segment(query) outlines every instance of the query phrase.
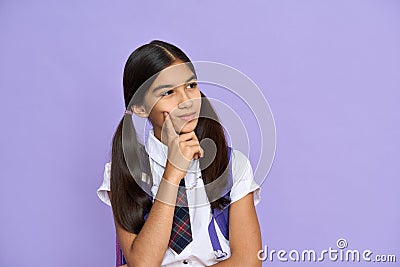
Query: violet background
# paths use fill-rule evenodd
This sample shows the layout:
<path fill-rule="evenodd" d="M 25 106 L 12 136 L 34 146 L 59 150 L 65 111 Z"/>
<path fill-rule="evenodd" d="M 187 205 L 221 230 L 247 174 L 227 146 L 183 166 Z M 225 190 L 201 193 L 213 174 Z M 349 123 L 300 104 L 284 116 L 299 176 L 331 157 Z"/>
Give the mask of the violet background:
<path fill-rule="evenodd" d="M 395 254 L 398 261 L 384 266 L 399 266 L 400 252 L 399 136 L 400 60 L 400 2 L 395 0 L 315 0 L 293 1 L 286 0 L 254 1 L 125 1 L 4 1 L 0 2 L 0 84 L 2 99 L 0 113 L 2 125 L 1 138 L 1 165 L 0 266 L 115 266 L 115 235 L 111 210 L 97 198 L 96 191 L 102 180 L 104 164 L 109 158 L 112 136 L 124 110 L 122 90 L 122 70 L 128 56 L 138 46 L 154 39 L 162 39 L 178 45 L 194 60 L 207 60 L 227 64 L 245 73 L 263 90 L 274 115 L 277 133 L 277 147 L 274 163 L 262 189 L 262 200 L 257 208 L 263 236 L 263 244 L 274 250 L 311 249 L 318 251 L 336 246 L 337 238 L 346 238 L 350 249 L 370 249 L 376 254 Z M 312 263 L 285 263 L 266 260 L 264 266 L 364 266 L 365 263 L 330 262 Z M 376 267 L 384 264 L 370 263 Z"/>

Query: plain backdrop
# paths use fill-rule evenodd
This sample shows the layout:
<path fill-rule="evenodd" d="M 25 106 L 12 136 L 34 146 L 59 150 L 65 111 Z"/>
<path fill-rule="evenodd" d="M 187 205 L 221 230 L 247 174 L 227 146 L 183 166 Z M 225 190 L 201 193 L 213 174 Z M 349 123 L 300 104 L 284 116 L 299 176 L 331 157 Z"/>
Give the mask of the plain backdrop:
<path fill-rule="evenodd" d="M 244 72 L 258 85 L 269 102 L 276 124 L 277 142 L 275 159 L 267 178 L 262 185 L 262 200 L 257 209 L 262 232 L 263 245 L 275 250 L 312 249 L 319 251 L 336 247 L 336 240 L 345 237 L 349 249 L 370 250 L 375 254 L 395 254 L 400 262 L 399 166 L 400 32 L 400 2 L 395 0 L 335 0 L 203 1 L 193 0 L 146 1 L 43 1 L 1 1 L 0 5 L 0 53 L 1 123 L 0 266 L 99 266 L 115 266 L 115 233 L 111 210 L 97 198 L 96 191 L 103 178 L 104 164 L 109 160 L 112 136 L 124 110 L 122 87 L 122 72 L 126 59 L 135 48 L 154 39 L 166 40 L 182 48 L 192 60 L 206 60 L 224 63 Z M 354 263 L 325 261 L 317 263 L 280 262 L 276 258 L 263 262 L 266 266 L 364 266 L 366 262 Z M 382 264 L 386 266 L 398 266 L 399 262 Z"/>

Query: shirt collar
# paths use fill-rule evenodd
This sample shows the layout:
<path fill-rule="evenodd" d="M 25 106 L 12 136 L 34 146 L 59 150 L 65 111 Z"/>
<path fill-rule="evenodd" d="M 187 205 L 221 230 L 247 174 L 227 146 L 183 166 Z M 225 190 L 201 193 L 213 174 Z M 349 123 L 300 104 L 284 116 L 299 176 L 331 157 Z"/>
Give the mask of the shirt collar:
<path fill-rule="evenodd" d="M 154 134 L 154 130 L 153 129 L 149 130 L 149 131 L 147 140 L 145 144 L 145 149 L 151 159 L 158 163 L 160 165 L 165 168 L 167 160 L 168 152 L 168 146 L 161 142 Z M 200 172 L 199 164 L 199 160 L 192 160 L 189 167 L 188 171 L 195 172 Z"/>
<path fill-rule="evenodd" d="M 168 150 L 168 146 L 163 143 L 155 137 L 154 132 L 154 130 L 150 129 L 152 130 L 149 130 L 147 141 L 145 145 L 145 149 L 149 156 L 151 158 L 159 164 L 165 168 L 167 160 Z"/>

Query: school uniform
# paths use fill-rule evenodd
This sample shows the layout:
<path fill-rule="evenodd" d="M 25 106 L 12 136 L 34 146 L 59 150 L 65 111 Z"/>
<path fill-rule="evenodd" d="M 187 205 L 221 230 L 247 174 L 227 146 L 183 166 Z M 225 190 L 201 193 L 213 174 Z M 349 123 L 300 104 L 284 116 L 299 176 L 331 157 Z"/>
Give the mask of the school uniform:
<path fill-rule="evenodd" d="M 168 248 L 162 262 L 162 266 L 174 267 L 181 266 L 208 266 L 218 263 L 210 239 L 208 231 L 208 226 L 212 218 L 208 201 L 200 171 L 199 160 L 192 160 L 188 169 L 185 180 L 193 241 L 178 255 L 170 248 Z M 249 193 L 254 191 L 254 204 L 257 205 L 260 200 L 260 186 L 254 181 L 252 168 L 248 159 L 242 152 L 232 149 L 231 159 L 232 161 L 232 172 L 233 184 L 230 193 L 231 203 L 241 199 Z M 149 156 L 149 160 L 153 181 L 153 185 L 151 191 L 154 201 L 167 161 L 168 147 L 155 137 L 153 130 L 150 130 L 145 145 L 145 149 Z M 106 204 L 111 206 L 110 200 L 107 193 L 110 189 L 110 178 L 111 162 L 105 164 L 104 177 L 102 185 L 97 190 L 98 197 Z M 231 254 L 229 246 L 229 242 L 223 235 L 216 223 L 216 231 L 223 251 L 226 252 L 226 257 L 218 260 L 223 260 L 229 258 Z M 144 172 L 142 178 L 144 180 L 149 179 Z"/>

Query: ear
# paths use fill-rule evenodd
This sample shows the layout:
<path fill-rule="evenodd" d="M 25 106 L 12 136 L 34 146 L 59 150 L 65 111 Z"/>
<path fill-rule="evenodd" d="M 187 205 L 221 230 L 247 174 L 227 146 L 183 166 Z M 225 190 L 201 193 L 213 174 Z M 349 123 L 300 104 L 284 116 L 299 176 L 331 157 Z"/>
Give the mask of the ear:
<path fill-rule="evenodd" d="M 147 118 L 149 115 L 146 110 L 146 109 L 143 105 L 137 106 L 138 105 L 133 105 L 132 108 L 133 113 L 140 117 L 145 118 Z"/>

